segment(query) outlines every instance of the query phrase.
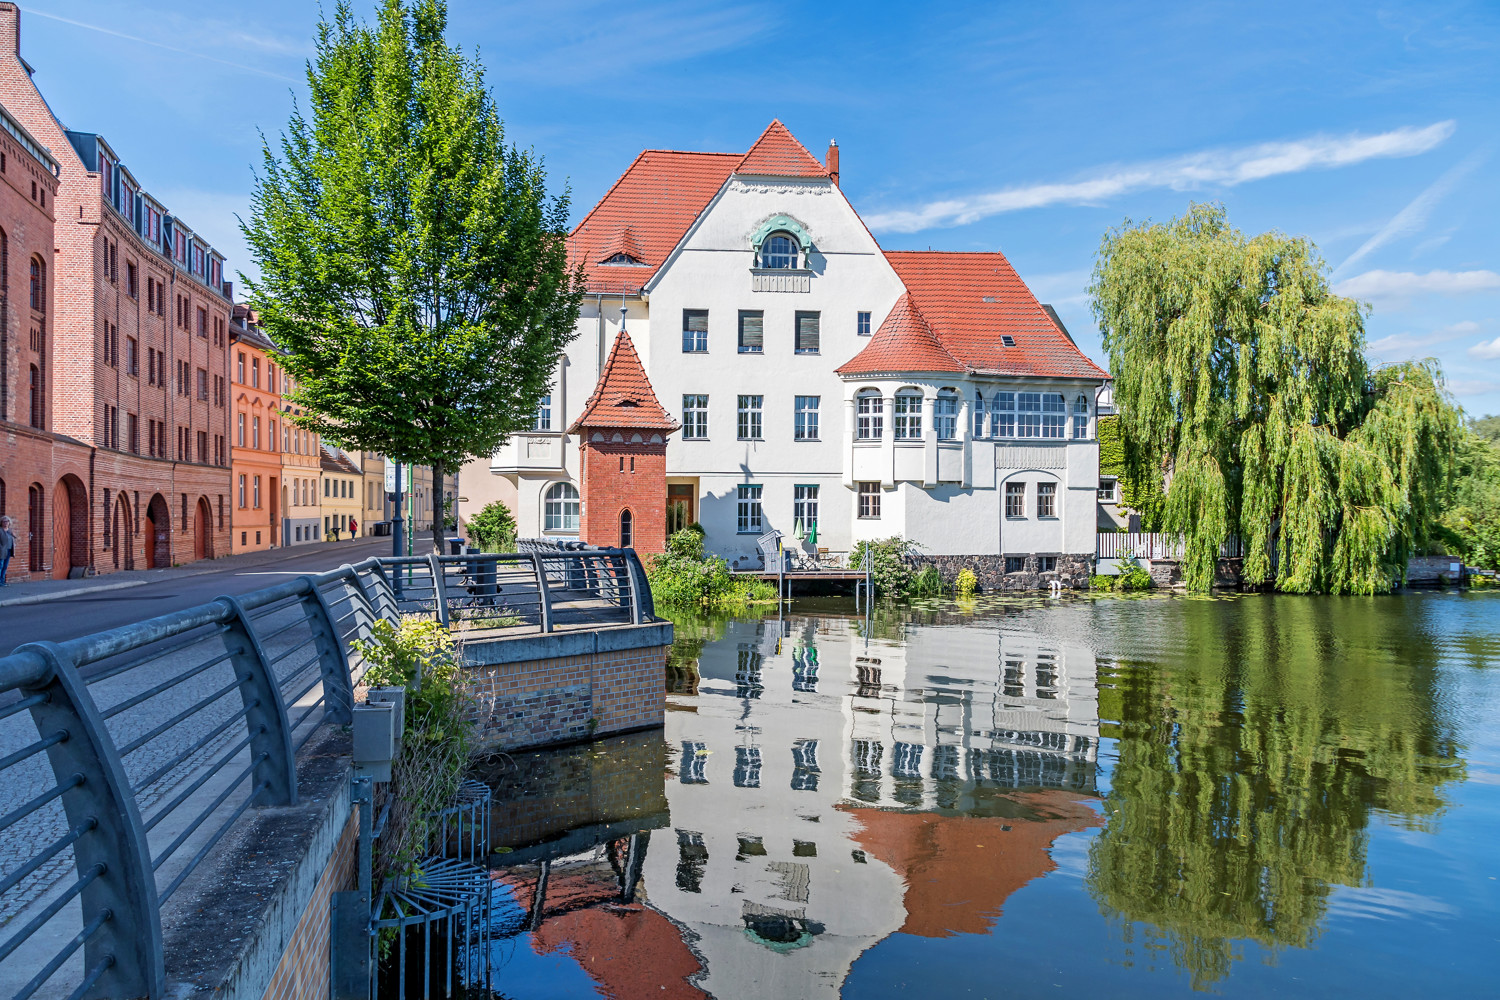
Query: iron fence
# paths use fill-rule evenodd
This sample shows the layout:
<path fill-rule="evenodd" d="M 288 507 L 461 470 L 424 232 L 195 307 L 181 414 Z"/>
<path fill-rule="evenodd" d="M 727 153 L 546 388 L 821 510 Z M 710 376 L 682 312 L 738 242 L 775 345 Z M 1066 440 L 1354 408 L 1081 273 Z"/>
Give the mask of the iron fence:
<path fill-rule="evenodd" d="M 632 550 L 588 550 L 374 559 L 73 640 L 27 644 L 0 659 L 0 996 L 162 997 L 166 991 L 161 912 L 248 810 L 297 802 L 297 753 L 322 727 L 348 725 L 362 668 L 351 644 L 376 622 L 415 613 L 479 634 L 507 635 L 647 622 L 654 612 L 641 564 Z"/>

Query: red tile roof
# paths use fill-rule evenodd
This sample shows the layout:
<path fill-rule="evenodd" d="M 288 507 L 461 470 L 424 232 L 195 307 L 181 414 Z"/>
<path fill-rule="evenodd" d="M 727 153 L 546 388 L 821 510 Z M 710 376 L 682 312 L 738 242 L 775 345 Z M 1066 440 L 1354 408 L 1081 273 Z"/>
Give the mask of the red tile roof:
<path fill-rule="evenodd" d="M 735 167 L 735 173 L 740 174 L 786 177 L 828 177 L 828 171 L 791 133 L 778 119 L 773 121 Z"/>
<path fill-rule="evenodd" d="M 632 227 L 627 225 L 618 228 L 613 236 L 605 242 L 593 263 L 604 263 L 619 255 L 624 255 L 638 262 L 644 263 L 644 253 Z"/>
<path fill-rule="evenodd" d="M 643 151 L 569 236 L 570 261 L 583 263 L 590 292 L 633 294 L 649 281 L 721 187 L 743 156 L 732 153 L 702 153 L 661 150 Z M 627 235 L 638 252 L 633 254 L 644 266 L 602 264 L 621 246 Z"/>
<path fill-rule="evenodd" d="M 580 415 L 570 428 L 568 433 L 578 433 L 582 427 L 632 428 L 670 432 L 679 425 L 663 408 L 655 395 L 629 334 L 623 330 L 617 337 L 605 367 L 603 375 Z"/>
<path fill-rule="evenodd" d="M 967 367 L 945 349 L 907 293 L 902 295 L 867 345 L 848 362 L 836 369 L 837 373 L 847 375 L 865 375 L 883 372 L 965 372 Z"/>
<path fill-rule="evenodd" d="M 974 372 L 984 374 L 1101 379 L 1109 375 L 1086 357 L 1052 320 L 1001 252 L 889 252 L 885 255 L 938 340 L 947 351 Z M 1014 338 L 1014 347 L 1003 346 L 1002 335 Z"/>

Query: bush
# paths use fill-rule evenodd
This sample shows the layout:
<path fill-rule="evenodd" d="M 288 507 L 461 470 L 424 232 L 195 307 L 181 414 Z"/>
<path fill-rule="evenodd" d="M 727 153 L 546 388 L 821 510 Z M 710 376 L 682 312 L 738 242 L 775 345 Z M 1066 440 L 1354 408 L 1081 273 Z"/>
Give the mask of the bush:
<path fill-rule="evenodd" d="M 1134 559 L 1121 559 L 1121 574 L 1112 576 L 1097 574 L 1090 577 L 1090 590 L 1125 592 L 1148 590 L 1154 588 L 1154 582 L 1148 570 Z"/>
<path fill-rule="evenodd" d="M 913 572 L 906 560 L 912 554 L 913 546 L 903 538 L 896 536 L 887 539 L 870 542 L 861 541 L 854 546 L 850 558 L 850 567 L 857 569 L 863 569 L 866 549 L 871 553 L 871 576 L 877 595 L 894 599 L 900 599 L 908 595 Z"/>
<path fill-rule="evenodd" d="M 516 542 L 517 527 L 512 513 L 502 501 L 494 501 L 483 508 L 470 519 L 468 526 L 470 539 L 477 547 L 486 552 L 513 551 Z"/>
<path fill-rule="evenodd" d="M 966 566 L 958 575 L 955 582 L 955 592 L 958 597 L 964 599 L 971 598 L 977 589 L 978 582 L 976 574 Z"/>
<path fill-rule="evenodd" d="M 754 603 L 777 600 L 776 587 L 768 582 L 751 577 L 733 577 L 726 561 L 719 557 L 704 554 L 704 530 L 696 524 L 669 535 L 665 552 L 651 558 L 646 569 L 654 600 L 662 606 L 683 609 L 694 608 L 709 611 L 733 610 Z"/>
<path fill-rule="evenodd" d="M 939 596 L 944 592 L 945 587 L 936 566 L 926 565 L 912 576 L 908 589 L 910 596 L 920 597 Z"/>

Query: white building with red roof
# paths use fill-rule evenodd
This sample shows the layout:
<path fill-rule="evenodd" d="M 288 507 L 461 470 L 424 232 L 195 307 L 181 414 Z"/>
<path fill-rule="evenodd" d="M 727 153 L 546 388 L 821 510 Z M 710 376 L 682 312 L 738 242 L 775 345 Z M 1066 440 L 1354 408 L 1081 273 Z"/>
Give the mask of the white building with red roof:
<path fill-rule="evenodd" d="M 668 529 L 701 522 L 709 548 L 743 570 L 761 566 L 757 537 L 777 528 L 809 558 L 835 559 L 860 540 L 903 536 L 951 573 L 970 564 L 988 586 L 1037 586 L 1052 577 L 1085 584 L 1097 521 L 1098 456 L 1093 399 L 1110 377 L 1079 350 L 1055 316 L 1039 303 L 1002 253 L 883 252 L 839 187 L 838 146 L 821 163 L 776 120 L 745 154 L 643 151 L 570 235 L 570 250 L 587 276 L 588 292 L 575 339 L 533 431 L 517 435 L 488 460 L 466 468 L 465 493 L 498 496 L 513 506 L 521 534 L 566 537 L 579 532 L 579 441 L 568 432 L 595 389 L 618 333 L 627 328 L 656 395 L 682 429 L 666 448 Z"/>

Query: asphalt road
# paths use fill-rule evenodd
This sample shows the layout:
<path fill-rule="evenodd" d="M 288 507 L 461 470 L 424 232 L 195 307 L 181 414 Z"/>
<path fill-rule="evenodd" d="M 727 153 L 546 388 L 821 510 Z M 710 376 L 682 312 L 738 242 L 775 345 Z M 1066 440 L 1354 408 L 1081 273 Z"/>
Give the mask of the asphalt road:
<path fill-rule="evenodd" d="M 390 538 L 370 538 L 364 544 L 324 548 L 318 545 L 289 549 L 284 559 L 247 566 L 228 561 L 222 570 L 206 573 L 197 572 L 198 567 L 164 571 L 162 580 L 126 589 L 60 598 L 37 604 L 0 607 L 0 652 L 8 652 L 24 643 L 43 640 L 61 641 L 127 624 L 207 602 L 219 596 L 241 594 L 280 582 L 291 576 L 321 572 L 378 555 L 390 555 Z"/>

